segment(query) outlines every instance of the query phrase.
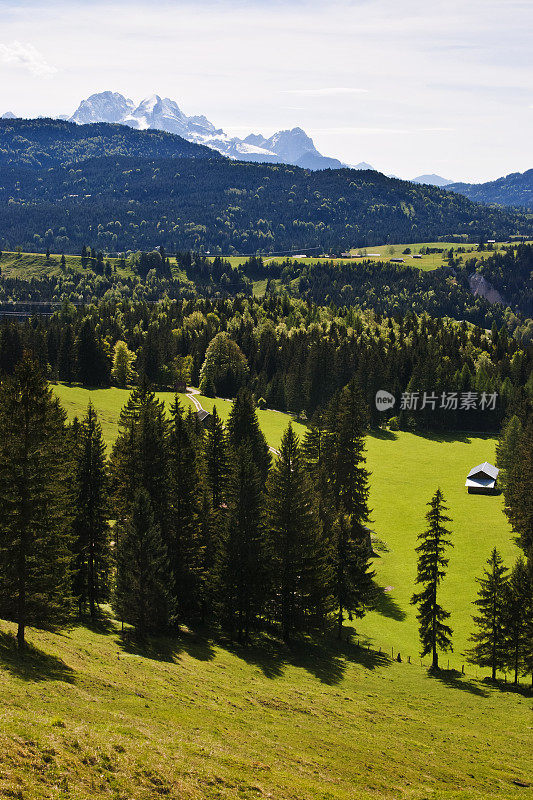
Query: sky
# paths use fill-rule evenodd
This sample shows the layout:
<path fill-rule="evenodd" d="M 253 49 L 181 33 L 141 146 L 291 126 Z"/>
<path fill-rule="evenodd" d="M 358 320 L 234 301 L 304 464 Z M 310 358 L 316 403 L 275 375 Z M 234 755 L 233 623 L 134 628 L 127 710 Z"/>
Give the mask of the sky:
<path fill-rule="evenodd" d="M 147 2 L 68 0 L 0 0 L 0 114 L 8 110 L 20 116 L 72 114 L 82 98 L 103 90 L 118 91 L 136 101 L 155 93 L 175 99 L 186 114 L 203 114 L 228 133 L 242 137 L 253 131 L 269 136 L 273 131 L 300 126 L 312 137 L 321 153 L 354 164 L 364 160 L 383 172 L 407 178 L 433 172 L 450 179 L 477 182 L 532 168 L 533 84 L 533 0 L 321 0 L 231 0 Z"/>

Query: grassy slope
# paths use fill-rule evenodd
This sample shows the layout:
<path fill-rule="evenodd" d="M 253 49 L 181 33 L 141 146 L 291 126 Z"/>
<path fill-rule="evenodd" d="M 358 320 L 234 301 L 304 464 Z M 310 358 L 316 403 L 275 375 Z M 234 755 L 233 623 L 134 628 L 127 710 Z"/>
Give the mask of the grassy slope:
<path fill-rule="evenodd" d="M 368 467 L 372 471 L 370 503 L 373 509 L 372 527 L 389 548 L 376 562 L 377 578 L 383 589 L 393 587 L 383 594 L 380 611 L 369 614 L 357 627 L 379 646 L 416 657 L 418 649 L 415 609 L 409 605 L 416 573 L 416 555 L 414 550 L 418 533 L 425 528 L 425 505 L 438 486 L 443 490 L 452 520 L 449 525 L 455 547 L 449 553 L 448 575 L 442 585 L 441 597 L 444 607 L 452 612 L 451 625 L 454 630 L 454 653 L 450 655 L 450 665 L 459 669 L 464 662 L 462 655 L 472 628 L 471 617 L 477 590 L 475 577 L 480 575 L 492 547 L 497 546 L 507 563 L 511 563 L 518 551 L 512 540 L 511 531 L 503 512 L 503 498 L 499 497 L 469 495 L 464 486 L 466 475 L 471 467 L 486 460 L 494 462 L 496 439 L 475 436 L 449 440 L 401 432 L 386 438 L 370 437 L 368 441 Z"/>
<path fill-rule="evenodd" d="M 148 652 L 123 644 L 115 627 L 103 634 L 81 627 L 59 635 L 30 631 L 30 639 L 37 648 L 22 665 L 15 656 L 11 638 L 0 632 L 0 682 L 1 710 L 0 755 L 0 796 L 28 800 L 105 798 L 146 800 L 163 795 L 176 800 L 267 797 L 281 800 L 483 800 L 494 796 L 507 800 L 529 793 L 512 782 L 533 782 L 529 752 L 530 698 L 448 675 L 437 681 L 415 665 L 392 663 L 376 654 L 347 645 L 288 649 L 273 642 L 271 648 L 230 648 L 187 631 L 176 641 L 158 640 Z M 13 631 L 13 626 L 0 622 L 1 631 Z"/>
<path fill-rule="evenodd" d="M 114 387 L 107 389 L 94 389 L 90 390 L 77 386 L 70 386 L 62 384 L 53 384 L 54 391 L 61 401 L 70 418 L 83 416 L 90 398 L 98 413 L 101 422 L 106 443 L 109 450 L 117 434 L 119 414 L 129 395 L 129 391 Z M 278 448 L 282 435 L 290 420 L 290 416 L 276 411 L 258 411 L 258 416 L 267 441 L 270 446 Z M 211 411 L 215 404 L 223 421 L 227 419 L 231 405 L 230 400 L 216 399 L 200 396 L 197 397 L 204 408 Z M 174 397 L 174 392 L 157 392 L 157 396 L 169 407 Z M 194 404 L 188 395 L 180 394 L 180 400 L 185 408 L 192 407 L 194 410 Z M 294 426 L 297 433 L 301 436 L 305 430 L 304 426 L 295 422 Z"/>

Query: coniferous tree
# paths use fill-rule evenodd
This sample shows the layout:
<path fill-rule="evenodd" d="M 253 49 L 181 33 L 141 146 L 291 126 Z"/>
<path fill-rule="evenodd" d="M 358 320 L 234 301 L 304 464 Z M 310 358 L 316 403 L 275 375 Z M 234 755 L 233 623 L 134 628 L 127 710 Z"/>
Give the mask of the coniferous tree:
<path fill-rule="evenodd" d="M 111 562 L 109 527 L 107 518 L 109 510 L 109 487 L 106 462 L 105 447 L 101 427 L 94 407 L 89 403 L 86 416 L 78 426 L 75 454 L 74 503 L 73 531 L 74 535 L 74 573 L 73 590 L 81 609 L 88 602 L 91 618 L 95 618 L 98 604 L 109 597 L 109 581 Z"/>
<path fill-rule="evenodd" d="M 211 494 L 211 504 L 214 509 L 219 509 L 226 497 L 227 485 L 230 470 L 228 454 L 228 446 L 225 428 L 214 406 L 212 416 L 207 425 L 204 446 L 206 469 L 206 478 Z"/>
<path fill-rule="evenodd" d="M 450 532 L 444 525 L 452 520 L 446 515 L 447 508 L 441 490 L 437 490 L 428 504 L 429 509 L 425 516 L 429 526 L 418 537 L 421 543 L 417 546 L 418 560 L 416 584 L 423 584 L 423 589 L 413 594 L 410 602 L 419 606 L 417 617 L 419 624 L 419 631 L 422 657 L 428 654 L 432 654 L 432 669 L 438 669 L 438 650 L 446 651 L 452 649 L 451 644 L 452 629 L 444 622 L 451 616 L 438 602 L 438 588 L 444 576 L 448 561 L 444 554 L 447 547 L 453 546 L 449 538 Z"/>
<path fill-rule="evenodd" d="M 272 578 L 277 616 L 280 621 L 284 639 L 288 641 L 293 634 L 303 630 L 307 621 L 324 619 L 328 610 L 328 598 L 330 585 L 328 548 L 323 536 L 318 511 L 318 507 L 311 483 L 305 469 L 298 438 L 290 424 L 282 438 L 279 455 L 272 469 L 267 485 L 267 525 Z"/>
<path fill-rule="evenodd" d="M 513 529 L 518 534 L 518 542 L 529 560 L 533 565 L 533 413 L 530 413 L 528 419 L 524 422 L 513 459 L 509 469 L 505 489 L 505 512 L 508 517 Z"/>
<path fill-rule="evenodd" d="M 110 462 L 110 471 L 114 501 L 115 513 L 118 519 L 125 518 L 131 510 L 137 489 L 143 488 L 147 491 L 157 523 L 159 524 L 164 541 L 168 544 L 168 434 L 169 424 L 165 414 L 164 404 L 158 400 L 145 381 L 131 392 L 127 402 L 121 411 L 119 422 L 119 431 L 112 450 Z"/>
<path fill-rule="evenodd" d="M 72 604 L 70 564 L 71 558 L 70 510 L 71 502 L 69 483 L 71 468 L 65 422 L 65 414 L 52 394 L 37 364 L 25 357 L 12 377 L 5 379 L 0 388 L 0 600 L 1 616 L 15 620 L 18 625 L 17 639 L 20 650 L 24 649 L 26 626 L 44 624 L 52 626 L 60 626 L 71 613 Z"/>
<path fill-rule="evenodd" d="M 473 619 L 478 629 L 470 638 L 474 645 L 467 653 L 469 661 L 482 667 L 491 666 L 492 681 L 496 679 L 496 671 L 504 667 L 506 660 L 506 649 L 504 631 L 505 601 L 507 578 L 507 570 L 498 551 L 494 547 L 487 562 L 488 567 L 484 571 L 483 577 L 477 579 L 479 586 L 478 597 L 474 603 L 479 612 Z"/>
<path fill-rule="evenodd" d="M 514 683 L 517 684 L 519 673 L 527 671 L 528 654 L 531 646 L 531 621 L 533 614 L 533 602 L 532 581 L 525 561 L 521 556 L 516 562 L 505 584 L 503 600 L 503 625 L 505 656 L 506 666 L 511 667 L 514 673 Z"/>
<path fill-rule="evenodd" d="M 155 520 L 148 494 L 143 488 L 136 491 L 131 510 L 131 514 L 123 524 L 118 538 L 117 553 L 116 584 L 114 598 L 114 607 L 121 620 L 134 626 L 136 633 L 141 636 L 151 633 L 164 631 L 169 625 L 173 617 L 172 594 L 172 578 L 166 548 L 162 540 L 160 527 Z"/>
<path fill-rule="evenodd" d="M 221 556 L 221 569 L 223 593 L 224 614 L 229 628 L 236 633 L 239 641 L 247 641 L 256 619 L 264 604 L 265 594 L 265 548 L 263 518 L 263 498 L 262 479 L 252 453 L 250 441 L 244 441 L 232 454 L 233 467 L 228 489 L 227 532 Z"/>
<path fill-rule="evenodd" d="M 517 449 L 519 443 L 522 426 L 519 416 L 513 415 L 507 422 L 502 431 L 496 450 L 497 457 L 496 464 L 500 470 L 498 477 L 498 482 L 505 492 L 509 472 L 512 468 Z"/>
<path fill-rule="evenodd" d="M 341 636 L 344 612 L 361 617 L 372 604 L 374 593 L 373 573 L 370 563 L 372 551 L 369 545 L 369 531 L 367 526 L 370 516 L 368 503 L 370 474 L 366 468 L 365 443 L 364 438 L 367 426 L 367 414 L 364 402 L 357 384 L 353 380 L 332 402 L 328 411 L 328 425 L 330 433 L 325 440 L 327 468 L 331 477 L 331 494 L 336 500 L 336 517 L 333 529 L 333 576 L 338 607 L 338 635 Z"/>
<path fill-rule="evenodd" d="M 76 342 L 77 372 L 78 378 L 84 385 L 95 386 L 109 385 L 111 365 L 110 359 L 101 340 L 96 334 L 92 320 L 87 317 L 81 325 Z"/>
<path fill-rule="evenodd" d="M 196 592 L 196 579 L 202 560 L 201 544 L 198 537 L 198 517 L 200 509 L 201 489 L 201 478 L 198 466 L 194 440 L 177 396 L 172 404 L 168 441 L 168 460 L 169 554 L 176 590 L 180 599 L 180 609 L 189 614 L 198 608 Z"/>
<path fill-rule="evenodd" d="M 248 389 L 244 388 L 238 392 L 231 409 L 227 424 L 228 439 L 232 448 L 236 450 L 244 443 L 249 443 L 253 459 L 258 469 L 261 481 L 264 487 L 271 463 L 271 457 L 268 445 L 259 424 L 252 395 Z"/>

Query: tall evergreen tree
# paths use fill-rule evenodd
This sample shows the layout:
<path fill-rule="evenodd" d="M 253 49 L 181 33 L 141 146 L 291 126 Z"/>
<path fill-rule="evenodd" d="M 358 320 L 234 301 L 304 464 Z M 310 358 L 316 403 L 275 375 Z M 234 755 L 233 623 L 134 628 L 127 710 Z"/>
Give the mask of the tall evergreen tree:
<path fill-rule="evenodd" d="M 214 509 L 219 509 L 225 499 L 230 468 L 229 464 L 227 439 L 224 426 L 214 406 L 212 416 L 207 425 L 204 447 L 206 467 L 206 478 L 211 494 L 211 504 Z"/>
<path fill-rule="evenodd" d="M 96 334 L 92 320 L 88 317 L 82 321 L 76 342 L 77 372 L 78 378 L 84 385 L 95 386 L 109 385 L 111 366 L 110 356 L 105 351 L 103 342 Z"/>
<path fill-rule="evenodd" d="M 258 470 L 263 485 L 265 484 L 271 463 L 271 455 L 263 433 L 260 428 L 252 395 L 248 389 L 244 388 L 238 392 L 231 409 L 227 424 L 228 437 L 231 447 L 236 451 L 245 442 L 250 445 L 253 460 Z"/>
<path fill-rule="evenodd" d="M 95 618 L 98 604 L 109 597 L 109 581 L 111 562 L 109 527 L 107 518 L 109 510 L 109 486 L 102 429 L 93 405 L 89 403 L 86 415 L 78 427 L 75 451 L 74 505 L 75 513 L 73 522 L 74 540 L 74 594 L 81 608 L 88 602 L 91 618 Z"/>
<path fill-rule="evenodd" d="M 24 650 L 26 626 L 44 624 L 58 627 L 64 622 L 72 610 L 70 563 L 70 513 L 71 499 L 68 486 L 71 475 L 71 463 L 66 435 L 65 414 L 52 394 L 37 364 L 25 357 L 12 376 L 0 385 L 0 600 L 1 616 L 15 620 L 18 625 L 17 637 L 19 648 Z"/>
<path fill-rule="evenodd" d="M 447 508 L 441 490 L 437 490 L 428 504 L 429 509 L 425 516 L 429 526 L 419 536 L 420 543 L 417 547 L 418 561 L 416 583 L 423 586 L 422 590 L 413 594 L 410 602 L 419 606 L 417 617 L 419 624 L 419 631 L 422 657 L 428 654 L 432 654 L 432 669 L 438 669 L 438 650 L 446 651 L 452 649 L 451 643 L 452 629 L 444 622 L 451 616 L 438 602 L 438 588 L 444 576 L 448 561 L 444 554 L 447 547 L 453 546 L 449 538 L 450 532 L 444 525 L 452 520 L 446 515 Z"/>
<path fill-rule="evenodd" d="M 308 621 L 324 618 L 328 611 L 329 577 L 329 555 L 327 545 L 322 534 L 316 499 L 306 471 L 298 439 L 290 423 L 282 438 L 279 456 L 272 469 L 267 486 L 267 525 L 272 575 L 277 616 L 281 623 L 283 637 L 288 641 L 295 632 L 302 631 Z"/>
<path fill-rule="evenodd" d="M 134 626 L 136 632 L 140 637 L 150 633 L 165 631 L 172 619 L 173 614 L 172 597 L 172 578 L 166 548 L 162 540 L 160 527 L 155 520 L 148 494 L 145 489 L 139 489 L 135 495 L 130 515 L 123 525 L 118 538 L 117 555 L 116 584 L 114 598 L 114 607 L 121 620 Z"/>
<path fill-rule="evenodd" d="M 518 416 L 512 415 L 503 428 L 496 450 L 497 457 L 496 464 L 500 470 L 498 477 L 498 482 L 505 490 L 509 473 L 512 468 L 514 460 L 520 439 L 522 425 Z"/>
<path fill-rule="evenodd" d="M 367 411 L 357 383 L 353 380 L 332 402 L 328 410 L 328 426 L 330 433 L 325 440 L 327 468 L 331 477 L 331 492 L 336 501 L 336 520 L 333 529 L 334 544 L 333 557 L 335 592 L 338 605 L 338 635 L 341 636 L 344 611 L 361 617 L 372 603 L 374 595 L 373 573 L 370 561 L 372 551 L 369 545 L 369 531 L 367 526 L 370 516 L 368 503 L 370 474 L 366 468 L 365 442 L 364 438 L 367 427 Z"/>
<path fill-rule="evenodd" d="M 198 609 L 198 599 L 196 593 L 196 578 L 202 560 L 201 545 L 198 536 L 198 517 L 200 509 L 201 489 L 201 478 L 195 448 L 195 442 L 179 401 L 177 395 L 172 405 L 168 441 L 168 485 L 169 527 L 168 544 L 170 560 L 176 588 L 180 601 L 180 609 L 188 614 Z"/>
<path fill-rule="evenodd" d="M 240 641 L 247 641 L 257 618 L 264 604 L 265 594 L 265 549 L 263 519 L 263 493 L 261 476 L 252 454 L 252 448 L 249 441 L 245 441 L 233 452 L 233 468 L 229 485 L 228 500 L 227 532 L 221 557 L 221 568 L 223 592 L 224 613 L 228 625 L 236 634 Z"/>
<path fill-rule="evenodd" d="M 168 543 L 168 436 L 169 424 L 165 413 L 164 404 L 158 400 L 145 381 L 131 392 L 127 402 L 121 412 L 119 420 L 119 431 L 111 453 L 110 468 L 115 512 L 118 519 L 125 518 L 131 510 L 137 490 L 143 488 L 147 491 L 156 520 L 160 527 L 165 543 Z"/>
<path fill-rule="evenodd" d="M 533 616 L 533 590 L 531 578 L 525 560 L 520 556 L 515 564 L 504 587 L 503 606 L 503 630 L 505 642 L 505 658 L 506 666 L 511 667 L 514 673 L 514 684 L 518 682 L 519 673 L 527 671 L 528 654 L 531 648 L 531 620 Z"/>
<path fill-rule="evenodd" d="M 529 561 L 533 565 L 533 412 L 530 412 L 528 419 L 524 422 L 514 456 L 509 470 L 505 487 L 505 512 L 514 530 L 517 534 L 519 543 Z"/>
<path fill-rule="evenodd" d="M 482 667 L 491 666 L 492 681 L 496 679 L 496 671 L 504 667 L 506 660 L 506 649 L 504 631 L 505 601 L 507 578 L 507 570 L 498 551 L 494 547 L 487 562 L 488 567 L 484 571 L 483 577 L 476 579 L 479 585 L 478 598 L 474 603 L 479 612 L 473 619 L 478 629 L 470 638 L 474 644 L 467 654 L 470 662 Z"/>

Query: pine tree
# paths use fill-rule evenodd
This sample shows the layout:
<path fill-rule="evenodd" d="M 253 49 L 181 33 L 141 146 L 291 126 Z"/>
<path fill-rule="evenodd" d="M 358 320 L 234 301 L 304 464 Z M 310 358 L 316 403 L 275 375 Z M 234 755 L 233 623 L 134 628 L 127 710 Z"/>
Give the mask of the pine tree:
<path fill-rule="evenodd" d="M 236 452 L 243 443 L 249 443 L 253 459 L 258 469 L 262 483 L 264 487 L 271 463 L 271 457 L 269 449 L 259 424 L 252 395 L 248 389 L 240 389 L 232 406 L 227 424 L 228 438 L 231 446 Z"/>
<path fill-rule="evenodd" d="M 417 548 L 418 560 L 416 584 L 422 584 L 424 588 L 412 596 L 411 603 L 419 606 L 417 617 L 419 624 L 419 631 L 422 657 L 432 653 L 432 669 L 438 669 L 438 650 L 446 651 L 452 649 L 451 644 L 452 629 L 444 622 L 450 617 L 450 613 L 444 610 L 438 602 L 438 588 L 444 576 L 448 561 L 444 556 L 446 547 L 453 546 L 449 538 L 450 533 L 445 526 L 451 519 L 445 514 L 447 510 L 442 493 L 438 488 L 428 504 L 429 509 L 425 516 L 429 527 L 418 536 L 420 543 Z"/>
<path fill-rule="evenodd" d="M 503 631 L 505 639 L 505 664 L 514 670 L 514 683 L 517 684 L 519 672 L 525 673 L 527 669 L 527 658 L 530 646 L 530 626 L 533 610 L 532 581 L 525 560 L 520 556 L 515 564 L 504 587 L 503 606 Z"/>
<path fill-rule="evenodd" d="M 261 476 L 254 460 L 250 441 L 245 441 L 233 452 L 233 467 L 228 489 L 227 532 L 221 556 L 221 569 L 223 592 L 224 615 L 229 628 L 236 633 L 239 641 L 247 641 L 256 619 L 264 604 L 265 596 L 265 557 L 263 515 L 263 496 Z"/>
<path fill-rule="evenodd" d="M 519 417 L 514 414 L 507 422 L 502 431 L 496 450 L 497 457 L 496 464 L 500 470 L 498 477 L 498 482 L 505 492 L 509 472 L 512 467 L 519 443 L 522 426 Z"/>
<path fill-rule="evenodd" d="M 279 456 L 272 469 L 267 485 L 267 527 L 277 616 L 281 623 L 284 640 L 289 640 L 295 632 L 303 631 L 307 620 L 323 620 L 328 610 L 327 604 L 329 585 L 329 555 L 327 545 L 322 535 L 317 503 L 310 481 L 306 473 L 298 438 L 290 424 L 282 437 Z"/>
<path fill-rule="evenodd" d="M 94 407 L 89 403 L 86 416 L 78 427 L 75 455 L 74 503 L 75 513 L 73 523 L 74 539 L 74 594 L 81 608 L 88 602 L 91 618 L 95 619 L 97 606 L 109 597 L 109 580 L 111 561 L 109 529 L 107 518 L 109 507 L 108 491 L 109 487 L 106 463 L 105 447 L 101 427 Z"/>
<path fill-rule="evenodd" d="M 110 466 L 115 514 L 119 520 L 126 517 L 131 510 L 137 489 L 143 488 L 147 491 L 156 520 L 160 527 L 164 541 L 168 544 L 168 434 L 169 424 L 165 413 L 164 404 L 158 400 L 145 381 L 132 391 L 125 406 L 121 411 L 119 422 L 119 432 L 111 453 Z"/>
<path fill-rule="evenodd" d="M 20 650 L 24 650 L 26 626 L 43 624 L 59 627 L 71 613 L 72 607 L 70 564 L 71 560 L 70 515 L 71 498 L 69 491 L 71 468 L 64 413 L 50 391 L 45 378 L 36 363 L 25 357 L 12 376 L 4 381 L 0 389 L 0 615 L 15 620 L 18 625 L 17 639 Z"/>
<path fill-rule="evenodd" d="M 102 342 L 96 334 L 92 320 L 88 317 L 82 321 L 76 342 L 77 374 L 80 381 L 87 386 L 101 386 L 109 384 L 111 364 Z"/>
<path fill-rule="evenodd" d="M 469 639 L 475 644 L 467 653 L 469 661 L 482 667 L 491 666 L 492 680 L 496 679 L 496 671 L 504 667 L 506 659 L 506 650 L 504 632 L 505 598 L 507 579 L 506 574 L 507 570 L 498 551 L 494 547 L 487 562 L 488 567 L 481 578 L 477 579 L 479 585 L 478 598 L 474 603 L 478 610 L 478 615 L 472 617 L 478 629 Z"/>
<path fill-rule="evenodd" d="M 336 516 L 333 528 L 333 571 L 338 609 L 338 636 L 341 637 L 344 612 L 361 617 L 372 604 L 374 596 L 373 572 L 370 561 L 372 551 L 369 545 L 369 531 L 367 526 L 370 516 L 370 510 L 368 505 L 370 473 L 366 470 L 365 437 L 367 425 L 367 411 L 357 383 L 353 380 L 332 402 L 328 410 L 328 427 L 331 434 L 325 438 L 325 459 L 331 482 L 330 491 L 336 502 Z"/>
<path fill-rule="evenodd" d="M 518 536 L 518 542 L 532 565 L 533 562 L 533 413 L 530 413 L 529 418 L 524 422 L 513 460 L 508 473 L 505 489 L 505 512 L 514 530 Z"/>
<path fill-rule="evenodd" d="M 136 492 L 130 515 L 123 525 L 118 538 L 117 555 L 116 584 L 114 598 L 114 607 L 121 620 L 134 626 L 136 633 L 141 637 L 149 633 L 165 631 L 173 617 L 172 596 L 172 581 L 166 548 L 162 540 L 160 527 L 155 521 L 148 494 L 145 490 L 141 489 Z"/>
<path fill-rule="evenodd" d="M 219 509 L 225 499 L 230 468 L 229 464 L 227 439 L 224 426 L 214 406 L 212 416 L 207 425 L 204 447 L 206 467 L 206 477 L 211 493 L 211 504 L 214 509 Z"/>
<path fill-rule="evenodd" d="M 197 527 L 201 493 L 200 478 L 194 442 L 177 395 L 171 408 L 171 416 L 168 440 L 168 480 L 169 530 L 168 545 L 170 559 L 176 590 L 180 599 L 180 609 L 189 615 L 198 608 L 195 577 L 198 572 L 202 556 Z"/>

